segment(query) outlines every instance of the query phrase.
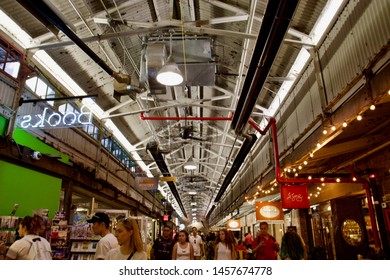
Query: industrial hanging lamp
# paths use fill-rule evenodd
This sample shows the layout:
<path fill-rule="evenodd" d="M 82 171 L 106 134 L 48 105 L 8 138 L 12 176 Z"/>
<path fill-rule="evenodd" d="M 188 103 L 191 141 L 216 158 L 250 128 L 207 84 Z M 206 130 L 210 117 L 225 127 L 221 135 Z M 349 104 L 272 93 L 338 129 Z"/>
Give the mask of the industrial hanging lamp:
<path fill-rule="evenodd" d="M 184 165 L 184 167 L 183 165 L 184 169 L 189 170 L 195 170 L 197 167 L 197 165 L 193 160 L 192 156 L 191 156 Z"/>
<path fill-rule="evenodd" d="M 163 66 L 158 73 L 156 78 L 158 82 L 164 85 L 169 86 L 175 86 L 181 84 L 184 80 L 181 72 L 174 60 L 172 54 L 172 31 L 170 34 L 170 50 L 168 58 L 166 62 Z"/>

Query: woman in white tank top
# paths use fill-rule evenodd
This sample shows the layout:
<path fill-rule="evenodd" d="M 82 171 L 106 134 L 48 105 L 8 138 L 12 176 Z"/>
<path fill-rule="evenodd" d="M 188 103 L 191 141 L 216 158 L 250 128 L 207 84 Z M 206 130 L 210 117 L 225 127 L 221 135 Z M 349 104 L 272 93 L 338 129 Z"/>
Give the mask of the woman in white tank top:
<path fill-rule="evenodd" d="M 172 260 L 193 260 L 194 258 L 194 252 L 193 247 L 189 242 L 189 237 L 188 233 L 184 230 L 183 230 L 178 233 L 178 242 L 174 245 L 172 253 Z"/>
<path fill-rule="evenodd" d="M 219 233 L 217 240 L 217 243 L 215 247 L 215 260 L 234 260 L 236 259 L 235 248 L 235 242 L 230 233 L 226 229 L 222 229 Z"/>

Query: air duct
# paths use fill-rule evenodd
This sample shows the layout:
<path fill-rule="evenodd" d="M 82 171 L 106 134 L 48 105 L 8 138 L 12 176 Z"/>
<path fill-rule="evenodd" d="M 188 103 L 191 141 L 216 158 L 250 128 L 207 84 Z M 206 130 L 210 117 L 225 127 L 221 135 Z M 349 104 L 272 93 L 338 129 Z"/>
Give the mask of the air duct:
<path fill-rule="evenodd" d="M 171 175 L 165 162 L 161 152 L 158 147 L 158 144 L 155 142 L 149 142 L 146 147 L 146 150 L 149 151 L 161 172 L 164 177 L 170 177 Z M 175 198 L 184 216 L 187 217 L 183 204 L 180 198 L 180 196 L 177 190 L 175 183 L 171 181 L 167 182 L 171 192 Z"/>
<path fill-rule="evenodd" d="M 68 26 L 44 1 L 28 0 L 17 0 L 20 4 L 39 20 L 47 27 L 48 23 L 64 33 L 72 41 L 79 47 L 93 60 L 107 73 L 114 78 L 120 83 L 125 83 L 123 82 L 128 81 L 128 86 L 130 83 L 130 78 L 128 75 L 120 74 L 111 69 L 103 60 L 82 41 Z M 56 32 L 51 29 L 50 30 L 54 33 Z"/>
<path fill-rule="evenodd" d="M 232 127 L 237 134 L 242 134 L 243 130 L 249 119 L 265 81 L 285 35 L 292 17 L 298 4 L 298 0 L 292 0 L 290 1 L 269 1 L 253 54 L 251 62 L 236 109 L 236 113 L 232 122 Z"/>
<path fill-rule="evenodd" d="M 254 134 L 250 134 L 245 140 L 233 163 L 233 164 L 225 178 L 215 199 L 214 202 L 217 203 L 220 199 L 229 185 L 232 181 L 235 175 L 238 171 L 247 156 L 255 143 L 257 140 L 257 136 Z"/>

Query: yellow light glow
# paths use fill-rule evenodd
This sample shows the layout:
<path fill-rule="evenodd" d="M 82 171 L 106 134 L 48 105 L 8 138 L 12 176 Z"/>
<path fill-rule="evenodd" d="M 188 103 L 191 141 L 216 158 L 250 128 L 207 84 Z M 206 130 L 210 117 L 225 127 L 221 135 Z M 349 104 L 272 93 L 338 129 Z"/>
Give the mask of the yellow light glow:
<path fill-rule="evenodd" d="M 309 163 L 306 161 L 304 161 L 304 165 L 307 165 Z"/>
<path fill-rule="evenodd" d="M 346 124 L 348 123 L 344 121 L 342 125 L 343 127 L 347 127 L 348 124 Z"/>
<path fill-rule="evenodd" d="M 375 108 L 376 108 L 374 104 L 373 104 L 370 106 L 370 110 L 375 110 Z"/>
<path fill-rule="evenodd" d="M 323 131 L 324 136 L 325 135 L 329 132 L 325 129 Z"/>
<path fill-rule="evenodd" d="M 340 182 L 340 179 L 338 178 L 335 180 L 338 182 Z"/>
<path fill-rule="evenodd" d="M 362 119 L 362 116 L 360 115 L 358 115 L 356 119 L 359 121 L 363 120 Z"/>
<path fill-rule="evenodd" d="M 333 126 L 331 127 L 332 131 L 335 131 L 337 129 L 335 128 L 337 127 Z"/>

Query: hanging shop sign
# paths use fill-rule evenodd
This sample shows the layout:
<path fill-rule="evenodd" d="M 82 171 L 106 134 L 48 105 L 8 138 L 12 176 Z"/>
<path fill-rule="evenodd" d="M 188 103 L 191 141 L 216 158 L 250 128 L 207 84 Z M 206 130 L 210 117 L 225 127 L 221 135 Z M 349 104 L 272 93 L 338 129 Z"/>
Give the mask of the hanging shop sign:
<path fill-rule="evenodd" d="M 256 219 L 257 221 L 268 220 L 284 220 L 284 214 L 282 208 L 282 204 L 279 202 L 256 202 Z"/>
<path fill-rule="evenodd" d="M 227 224 L 226 225 L 227 229 L 231 231 L 239 231 L 241 227 L 240 222 L 240 220 L 235 220 L 231 219 L 233 220 L 228 220 Z"/>
<path fill-rule="evenodd" d="M 26 129 L 45 129 L 52 128 L 71 127 L 75 127 L 79 126 L 92 124 L 92 118 L 93 116 L 91 111 L 86 111 L 85 105 L 81 107 L 80 112 L 75 111 L 63 114 L 56 112 L 49 108 L 44 108 L 42 114 L 29 115 L 25 115 L 20 118 L 20 127 Z"/>
<path fill-rule="evenodd" d="M 158 182 L 159 178 L 156 176 L 152 178 L 146 177 L 135 177 L 135 185 L 137 189 L 142 190 L 150 190 L 157 189 L 158 187 Z"/>
<path fill-rule="evenodd" d="M 286 209 L 308 208 L 310 207 L 310 204 L 308 196 L 308 186 L 306 185 L 294 186 L 287 185 L 287 186 L 280 186 L 281 192 L 282 207 Z"/>
<path fill-rule="evenodd" d="M 177 177 L 173 176 L 163 176 L 165 177 L 160 177 L 159 180 L 162 181 L 167 182 L 172 181 L 170 182 L 175 182 L 177 181 Z"/>

